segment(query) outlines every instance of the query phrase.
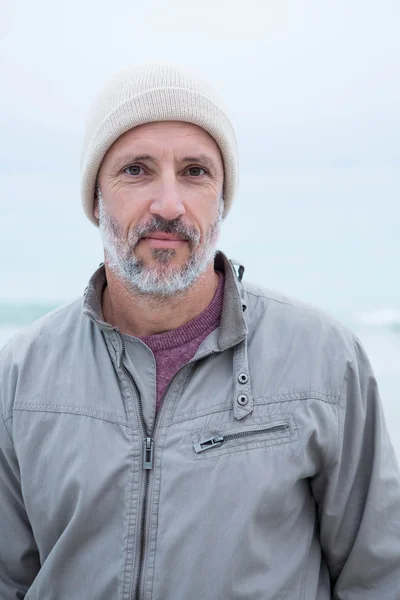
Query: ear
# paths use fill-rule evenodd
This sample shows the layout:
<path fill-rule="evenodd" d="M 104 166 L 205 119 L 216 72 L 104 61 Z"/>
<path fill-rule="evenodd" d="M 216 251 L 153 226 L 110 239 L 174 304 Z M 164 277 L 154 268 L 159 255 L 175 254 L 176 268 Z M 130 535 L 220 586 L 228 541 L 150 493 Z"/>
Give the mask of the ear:
<path fill-rule="evenodd" d="M 99 218 L 99 207 L 97 194 L 95 194 L 94 200 L 93 211 L 94 215 L 98 220 Z"/>

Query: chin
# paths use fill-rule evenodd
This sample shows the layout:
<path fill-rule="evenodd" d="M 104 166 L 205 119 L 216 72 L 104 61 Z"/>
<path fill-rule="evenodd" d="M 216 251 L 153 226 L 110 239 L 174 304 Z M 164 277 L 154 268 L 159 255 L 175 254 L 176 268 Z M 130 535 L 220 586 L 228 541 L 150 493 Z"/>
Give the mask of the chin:
<path fill-rule="evenodd" d="M 183 252 L 176 249 L 170 248 L 151 248 L 142 259 L 147 263 L 165 265 L 172 265 L 181 266 L 186 263 L 190 256 L 189 252 Z"/>

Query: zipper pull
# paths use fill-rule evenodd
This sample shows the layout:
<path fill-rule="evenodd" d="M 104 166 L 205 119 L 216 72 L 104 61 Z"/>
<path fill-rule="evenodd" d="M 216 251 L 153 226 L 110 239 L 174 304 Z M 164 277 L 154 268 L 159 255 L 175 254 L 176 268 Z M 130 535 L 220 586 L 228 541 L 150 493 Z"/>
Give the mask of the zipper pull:
<path fill-rule="evenodd" d="M 153 460 L 154 442 L 153 438 L 147 437 L 146 437 L 144 441 L 143 456 L 143 469 L 147 470 L 151 470 L 153 466 Z"/>
<path fill-rule="evenodd" d="M 199 453 L 216 446 L 219 446 L 225 441 L 223 436 L 215 436 L 217 437 L 210 438 L 202 442 L 194 444 L 193 446 L 196 453 Z"/>

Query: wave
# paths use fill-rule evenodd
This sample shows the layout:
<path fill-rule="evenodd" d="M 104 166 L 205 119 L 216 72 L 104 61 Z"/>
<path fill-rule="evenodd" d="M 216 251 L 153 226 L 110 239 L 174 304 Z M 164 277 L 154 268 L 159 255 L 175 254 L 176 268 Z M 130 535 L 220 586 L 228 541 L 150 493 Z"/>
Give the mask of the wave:
<path fill-rule="evenodd" d="M 386 309 L 379 309 L 361 313 L 355 314 L 355 321 L 363 327 L 385 329 L 385 330 L 400 331 L 400 309 Z"/>
<path fill-rule="evenodd" d="M 30 302 L 32 303 L 20 302 L 0 302 L 0 326 L 22 326 L 27 325 L 36 320 L 57 307 L 59 304 Z"/>

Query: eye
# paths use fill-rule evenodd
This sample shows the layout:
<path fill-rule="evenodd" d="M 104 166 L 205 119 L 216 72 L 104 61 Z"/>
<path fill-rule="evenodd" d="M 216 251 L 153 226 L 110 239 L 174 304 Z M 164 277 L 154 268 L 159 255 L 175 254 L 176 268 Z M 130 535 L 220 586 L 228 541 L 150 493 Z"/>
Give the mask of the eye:
<path fill-rule="evenodd" d="M 194 177 L 198 177 L 204 174 L 206 174 L 206 170 L 200 167 L 195 166 L 187 168 L 187 172 L 188 172 L 190 176 Z"/>
<path fill-rule="evenodd" d="M 124 169 L 124 173 L 127 173 L 128 175 L 135 176 L 142 174 L 140 171 L 142 170 L 143 172 L 143 168 L 138 165 L 132 165 Z"/>

